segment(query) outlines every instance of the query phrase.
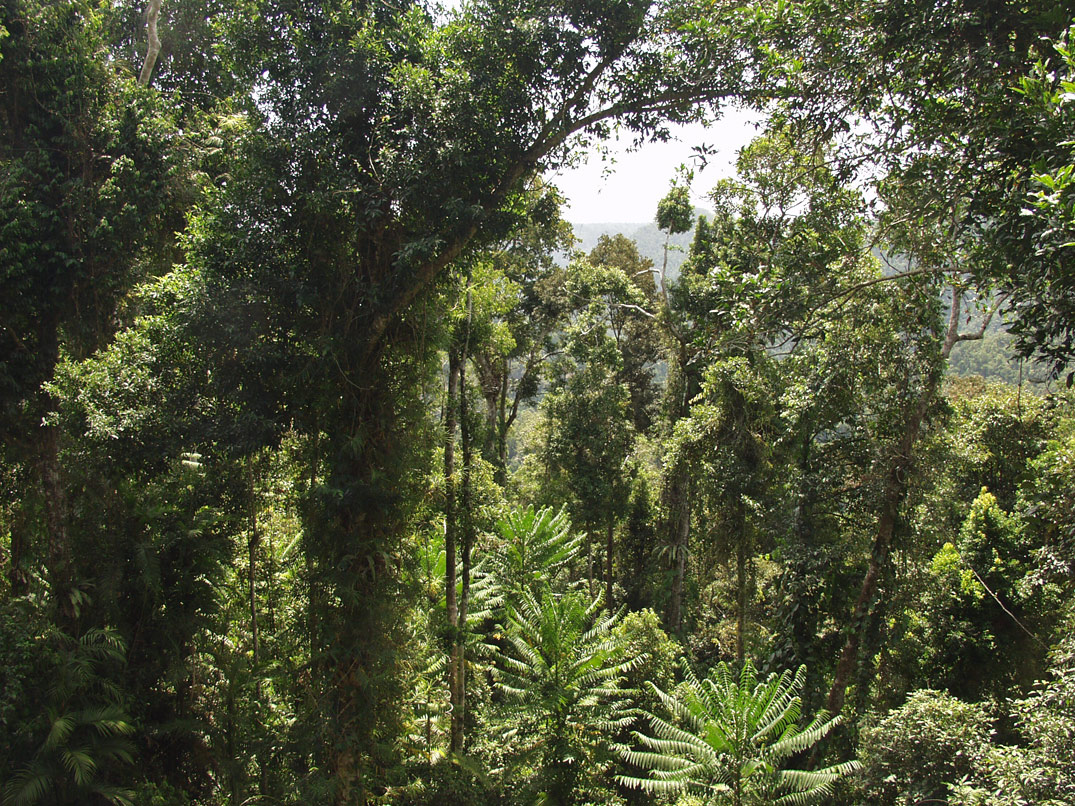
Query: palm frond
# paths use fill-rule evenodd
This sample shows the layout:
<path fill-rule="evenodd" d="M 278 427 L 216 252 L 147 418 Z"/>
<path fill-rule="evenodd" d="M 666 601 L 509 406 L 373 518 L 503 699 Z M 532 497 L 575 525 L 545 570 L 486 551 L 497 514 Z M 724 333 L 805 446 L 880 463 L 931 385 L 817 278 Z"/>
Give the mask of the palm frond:
<path fill-rule="evenodd" d="M 839 717 L 831 719 L 823 711 L 801 727 L 801 691 L 805 681 L 805 668 L 771 675 L 759 682 L 756 669 L 748 661 L 735 673 L 730 666 L 721 662 L 702 680 L 684 662 L 682 683 L 667 693 L 651 683 L 646 684 L 668 714 L 664 717 L 644 711 L 651 733 L 634 733 L 640 750 L 622 748 L 619 755 L 628 763 L 648 771 L 649 778 L 620 777 L 622 784 L 654 794 L 681 792 L 691 785 L 713 792 L 730 784 L 762 803 L 809 804 L 830 791 L 835 781 L 858 766 L 852 761 L 813 771 L 782 769 L 780 765 L 790 757 L 814 746 L 840 722 Z"/>

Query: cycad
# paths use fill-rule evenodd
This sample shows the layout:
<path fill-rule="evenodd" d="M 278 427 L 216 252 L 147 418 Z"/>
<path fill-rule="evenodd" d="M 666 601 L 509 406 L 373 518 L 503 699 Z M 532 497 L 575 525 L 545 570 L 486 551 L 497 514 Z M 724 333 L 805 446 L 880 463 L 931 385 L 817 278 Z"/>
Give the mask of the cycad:
<path fill-rule="evenodd" d="M 737 677 L 727 664 L 719 664 L 707 678 L 699 680 L 684 663 L 685 681 L 669 694 L 648 683 L 671 716 L 670 720 L 647 713 L 653 735 L 634 733 L 644 750 L 622 752 L 626 761 L 649 772 L 649 778 L 620 776 L 622 784 L 652 793 L 689 793 L 702 796 L 711 804 L 782 804 L 806 806 L 830 793 L 835 780 L 857 768 L 857 762 L 848 762 L 813 771 L 782 768 L 791 757 L 812 747 L 840 723 L 840 717 L 829 719 L 824 710 L 802 727 L 800 694 L 805 680 L 805 667 L 758 681 L 755 669 L 748 661 Z"/>

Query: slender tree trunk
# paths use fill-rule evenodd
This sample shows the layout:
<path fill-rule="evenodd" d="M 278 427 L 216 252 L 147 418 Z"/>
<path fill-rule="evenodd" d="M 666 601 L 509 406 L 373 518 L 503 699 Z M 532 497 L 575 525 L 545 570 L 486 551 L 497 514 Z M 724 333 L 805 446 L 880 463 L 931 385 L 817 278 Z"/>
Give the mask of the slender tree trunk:
<path fill-rule="evenodd" d="M 963 293 L 954 287 L 946 334 L 942 342 L 938 361 L 913 405 L 907 410 L 901 437 L 889 457 L 883 485 L 876 532 L 866 573 L 860 588 L 827 702 L 829 713 L 838 713 L 844 705 L 846 691 L 858 662 L 863 630 L 876 598 L 882 575 L 891 553 L 893 537 L 913 466 L 913 455 L 927 412 L 939 393 L 945 365 L 953 347 L 958 341 L 980 339 L 988 323 L 989 317 L 977 334 L 960 335 L 958 331 Z"/>
<path fill-rule="evenodd" d="M 684 469 L 678 468 L 673 471 L 673 477 L 669 494 L 669 515 L 673 533 L 671 561 L 672 565 L 672 578 L 668 614 L 668 629 L 675 634 L 682 632 L 683 620 L 683 600 L 690 527 L 690 498 L 689 483 Z"/>
<path fill-rule="evenodd" d="M 736 642 L 736 655 L 738 663 L 741 667 L 745 659 L 745 640 L 747 624 L 748 590 L 747 557 L 748 551 L 744 509 L 741 500 L 736 509 L 737 526 L 738 536 L 736 550 L 737 580 L 737 619 Z"/>
<path fill-rule="evenodd" d="M 260 700 L 261 684 L 258 669 L 260 665 L 260 649 L 259 626 L 256 591 L 257 574 L 256 561 L 260 538 L 257 520 L 257 504 L 255 458 L 251 457 L 248 461 L 249 481 L 249 501 L 248 568 L 249 595 L 248 597 L 254 671 L 257 676 L 256 693 Z"/>
<path fill-rule="evenodd" d="M 497 453 L 497 438 L 498 416 L 500 405 L 500 391 L 502 387 L 499 369 L 501 363 L 498 356 L 477 352 L 472 357 L 472 362 L 485 406 L 484 416 L 485 422 L 484 439 L 481 452 L 484 459 L 495 466 Z"/>
<path fill-rule="evenodd" d="M 252 647 L 252 667 L 255 683 L 255 699 L 257 704 L 261 703 L 263 692 L 261 673 L 261 656 L 259 618 L 257 602 L 257 557 L 260 547 L 260 532 L 258 526 L 257 465 L 257 456 L 248 457 L 249 490 L 248 505 L 249 516 L 248 553 L 249 610 Z M 268 766 L 262 752 L 262 746 L 257 743 L 254 757 L 258 769 L 259 795 L 264 796 L 268 790 Z M 253 717 L 256 733 L 260 739 L 263 728 L 257 710 Z"/>
<path fill-rule="evenodd" d="M 502 366 L 498 418 L 496 434 L 497 444 L 497 452 L 495 468 L 495 481 L 502 487 L 506 486 L 506 445 L 508 432 L 510 424 L 507 414 L 508 376 L 507 362 L 505 361 Z"/>
<path fill-rule="evenodd" d="M 904 425 L 904 434 L 896 454 L 891 458 L 885 478 L 876 532 L 867 569 L 851 618 L 846 640 L 842 650 L 827 704 L 830 713 L 839 713 L 843 706 L 846 692 L 857 662 L 863 629 L 870 610 L 873 606 L 884 567 L 890 555 L 892 539 L 906 488 L 907 474 L 910 468 L 910 450 L 914 446 L 930 396 L 924 390 L 912 415 Z"/>
<path fill-rule="evenodd" d="M 680 634 L 683 624 L 683 601 L 690 532 L 691 502 L 691 482 L 686 458 L 681 456 L 674 465 L 666 465 L 666 474 L 661 494 L 666 518 L 664 528 L 671 549 L 670 568 L 672 575 L 667 613 L 667 628 L 675 634 Z M 686 345 L 673 325 L 662 271 L 662 289 L 668 321 L 668 335 L 676 339 L 675 351 L 670 355 L 670 393 L 673 405 L 669 425 L 669 433 L 673 431 L 676 424 L 690 414 L 690 402 L 698 384 L 688 375 L 688 354 Z"/>
<path fill-rule="evenodd" d="M 450 751 L 458 754 L 462 746 L 457 743 L 461 738 L 461 731 L 457 728 L 460 710 L 457 660 L 458 644 L 456 635 L 459 625 L 456 582 L 457 576 L 457 539 L 458 525 L 456 515 L 455 470 L 455 436 L 458 401 L 458 388 L 462 362 L 458 348 L 452 346 L 449 350 L 448 387 L 445 413 L 444 458 L 445 493 L 445 589 L 448 635 L 448 686 L 451 711 L 450 724 Z"/>
<path fill-rule="evenodd" d="M 595 580 L 595 564 L 593 544 L 593 532 L 595 531 L 592 527 L 587 529 L 586 538 L 587 568 L 588 592 L 591 599 L 596 595 Z"/>
<path fill-rule="evenodd" d="M 469 323 L 470 292 L 467 288 L 468 310 L 467 336 L 464 346 L 464 353 L 460 374 L 460 431 L 463 463 L 461 484 L 462 526 L 462 575 L 459 608 L 459 622 L 455 637 L 457 645 L 456 654 L 457 669 L 456 676 L 458 691 L 458 712 L 453 712 L 453 730 L 457 731 L 459 737 L 452 743 L 457 745 L 460 752 L 465 749 L 466 699 L 466 656 L 467 628 L 471 575 L 471 561 L 474 532 L 471 474 L 473 455 L 469 410 L 465 379 L 466 354 L 469 344 Z"/>
<path fill-rule="evenodd" d="M 150 0 L 146 11 L 147 25 L 147 51 L 143 65 L 140 72 L 138 83 L 143 86 L 147 86 L 150 81 L 157 57 L 161 49 L 161 44 L 158 34 L 158 23 L 160 11 L 161 0 Z"/>
<path fill-rule="evenodd" d="M 272 531 L 271 529 L 267 536 L 267 553 L 268 567 L 267 571 L 268 593 L 268 627 L 271 633 L 275 633 L 276 629 L 276 617 L 277 597 L 276 578 L 277 574 L 276 567 L 275 548 Z"/>
<path fill-rule="evenodd" d="M 26 513 L 25 501 L 21 501 L 14 511 L 10 531 L 10 548 L 8 574 L 8 581 L 12 598 L 18 598 L 25 595 L 29 592 L 29 577 L 22 568 L 29 545 L 29 534 Z"/>
<path fill-rule="evenodd" d="M 614 519 L 610 516 L 607 526 L 606 535 L 606 565 L 605 569 L 606 587 L 606 606 L 611 614 L 614 610 L 613 576 L 614 534 Z"/>
<path fill-rule="evenodd" d="M 38 459 L 38 470 L 44 496 L 49 580 L 52 598 L 56 606 L 61 623 L 67 622 L 67 626 L 72 626 L 76 615 L 76 607 L 71 597 L 74 585 L 70 540 L 68 528 L 68 499 L 60 455 L 59 428 L 54 425 L 44 425 L 41 430 L 40 443 L 41 449 Z"/>

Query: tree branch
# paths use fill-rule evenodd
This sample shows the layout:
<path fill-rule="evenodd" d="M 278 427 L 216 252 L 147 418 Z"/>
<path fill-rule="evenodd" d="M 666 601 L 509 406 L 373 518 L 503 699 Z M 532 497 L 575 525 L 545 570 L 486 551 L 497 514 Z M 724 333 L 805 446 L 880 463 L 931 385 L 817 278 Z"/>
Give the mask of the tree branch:
<path fill-rule="evenodd" d="M 961 334 L 957 337 L 958 341 L 968 341 L 981 340 L 984 336 L 985 332 L 994 316 L 1010 296 L 1010 292 L 1006 292 L 998 296 L 982 323 L 979 329 L 971 333 Z"/>
<path fill-rule="evenodd" d="M 150 0 L 146 13 L 147 20 L 148 42 L 147 53 L 138 80 L 139 86 L 148 86 L 150 81 L 157 57 L 161 49 L 161 44 L 158 34 L 158 22 L 160 11 L 161 0 Z"/>

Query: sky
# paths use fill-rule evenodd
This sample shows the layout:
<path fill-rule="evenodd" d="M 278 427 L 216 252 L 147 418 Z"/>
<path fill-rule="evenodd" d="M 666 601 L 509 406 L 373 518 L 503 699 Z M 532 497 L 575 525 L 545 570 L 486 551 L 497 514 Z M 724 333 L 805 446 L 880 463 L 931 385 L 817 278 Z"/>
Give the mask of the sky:
<path fill-rule="evenodd" d="M 569 205 L 563 216 L 572 223 L 646 223 L 654 218 L 658 201 L 666 194 L 678 166 L 691 161 L 692 148 L 704 143 L 716 150 L 703 171 L 697 173 L 692 187 L 696 205 L 705 207 L 704 194 L 721 178 L 732 174 L 738 151 L 759 133 L 753 124 L 761 119 L 757 113 L 729 108 L 717 123 L 707 129 L 699 125 L 673 128 L 675 139 L 669 142 L 648 144 L 633 152 L 628 152 L 629 138 L 619 144 L 613 143 L 609 155 L 615 163 L 606 162 L 595 152 L 579 167 L 546 177 L 566 196 Z"/>

